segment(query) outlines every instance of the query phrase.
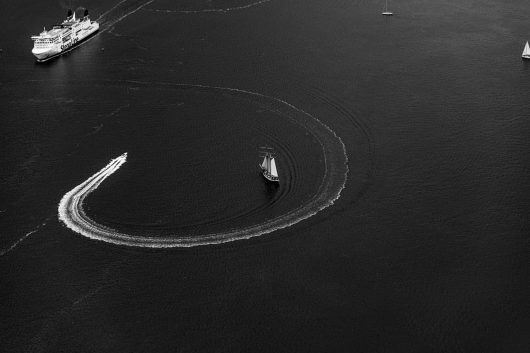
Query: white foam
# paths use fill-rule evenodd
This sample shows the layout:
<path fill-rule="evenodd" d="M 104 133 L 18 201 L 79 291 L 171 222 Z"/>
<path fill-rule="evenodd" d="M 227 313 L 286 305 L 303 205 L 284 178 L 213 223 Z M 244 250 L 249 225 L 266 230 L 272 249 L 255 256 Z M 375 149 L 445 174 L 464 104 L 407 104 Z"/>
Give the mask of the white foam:
<path fill-rule="evenodd" d="M 311 126 L 293 115 L 289 117 L 309 130 L 321 145 L 324 157 L 325 171 L 322 181 L 314 197 L 305 204 L 293 210 L 268 221 L 248 227 L 218 233 L 202 234 L 177 234 L 169 236 L 161 234 L 147 234 L 139 236 L 124 233 L 99 224 L 87 216 L 83 209 L 83 201 L 92 192 L 107 178 L 119 169 L 126 162 L 127 152 L 120 156 L 110 161 L 108 165 L 79 185 L 64 195 L 59 204 L 59 219 L 70 229 L 89 238 L 121 245 L 157 248 L 178 247 L 187 247 L 217 244 L 256 237 L 289 227 L 311 217 L 326 208 L 334 204 L 339 198 L 346 184 L 348 171 L 348 159 L 345 146 L 341 139 L 326 125 L 306 112 L 280 99 L 241 89 L 201 85 L 183 84 L 157 83 L 161 85 L 180 87 L 192 87 L 233 92 L 274 101 L 282 106 L 299 113 L 305 118 L 310 120 L 316 127 Z M 146 84 L 154 84 L 140 81 L 126 81 L 127 83 Z"/>

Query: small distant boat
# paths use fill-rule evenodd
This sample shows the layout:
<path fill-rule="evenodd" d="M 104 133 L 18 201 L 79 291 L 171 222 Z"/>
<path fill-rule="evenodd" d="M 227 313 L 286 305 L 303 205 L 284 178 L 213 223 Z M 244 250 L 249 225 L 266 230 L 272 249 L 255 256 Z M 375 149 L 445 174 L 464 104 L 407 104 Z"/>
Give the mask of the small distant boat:
<path fill-rule="evenodd" d="M 530 46 L 528 41 L 527 41 L 524 49 L 522 54 L 522 58 L 526 59 L 530 59 Z"/>
<path fill-rule="evenodd" d="M 261 164 L 259 165 L 262 171 L 262 174 L 268 181 L 273 182 L 279 182 L 279 177 L 276 165 L 275 158 L 271 152 L 267 151 Z"/>
<path fill-rule="evenodd" d="M 388 10 L 388 0 L 385 0 L 385 8 L 383 12 L 382 11 L 382 15 L 387 16 L 393 16 L 393 12 L 389 11 Z"/>

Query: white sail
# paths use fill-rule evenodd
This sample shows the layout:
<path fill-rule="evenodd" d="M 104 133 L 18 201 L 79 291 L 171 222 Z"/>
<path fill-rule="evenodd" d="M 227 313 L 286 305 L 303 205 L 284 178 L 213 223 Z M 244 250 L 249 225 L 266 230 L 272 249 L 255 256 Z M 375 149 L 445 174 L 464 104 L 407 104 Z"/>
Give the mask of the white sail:
<path fill-rule="evenodd" d="M 382 11 L 382 15 L 389 16 L 393 15 L 394 14 L 390 11 L 388 11 L 388 0 L 385 0 L 385 7 L 383 13 Z"/>
<path fill-rule="evenodd" d="M 265 170 L 267 169 L 267 156 L 265 156 L 262 163 L 261 164 L 261 168 Z"/>
<path fill-rule="evenodd" d="M 276 159 L 272 158 L 270 160 L 270 167 L 271 165 L 270 172 L 271 176 L 276 177 L 278 177 L 278 174 L 276 166 L 275 160 Z"/>
<path fill-rule="evenodd" d="M 523 52 L 522 55 L 524 57 L 530 58 L 530 46 L 528 41 L 527 41 Z"/>

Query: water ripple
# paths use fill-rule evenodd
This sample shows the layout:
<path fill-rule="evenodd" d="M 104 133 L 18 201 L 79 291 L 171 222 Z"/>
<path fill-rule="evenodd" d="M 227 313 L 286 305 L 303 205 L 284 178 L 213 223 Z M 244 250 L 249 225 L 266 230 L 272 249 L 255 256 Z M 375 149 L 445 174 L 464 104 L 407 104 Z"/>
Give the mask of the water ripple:
<path fill-rule="evenodd" d="M 247 9 L 259 5 L 269 2 L 271 0 L 258 0 L 260 1 L 255 1 L 245 5 L 231 7 L 223 8 L 204 9 L 198 10 L 179 10 L 163 9 L 145 8 L 142 10 L 151 12 L 170 13 L 193 14 L 196 13 L 224 13 L 233 11 Z"/>
<path fill-rule="evenodd" d="M 163 234 L 150 233 L 142 236 L 127 234 L 103 225 L 99 224 L 87 216 L 83 209 L 83 201 L 92 192 L 107 178 L 117 171 L 127 161 L 127 152 L 112 160 L 102 169 L 64 195 L 59 204 L 59 219 L 70 229 L 89 238 L 115 244 L 121 245 L 156 248 L 177 247 L 187 247 L 217 244 L 246 239 L 259 236 L 292 226 L 314 215 L 333 204 L 340 196 L 346 184 L 348 171 L 348 160 L 345 145 L 332 129 L 313 116 L 283 100 L 258 93 L 234 88 L 187 84 L 158 83 L 159 85 L 166 86 L 203 89 L 235 94 L 258 101 L 281 113 L 282 115 L 304 128 L 314 136 L 321 146 L 325 165 L 325 172 L 314 196 L 305 203 L 294 209 L 262 223 L 223 232 L 203 234 L 176 234 L 168 236 Z M 125 81 L 130 84 L 147 85 L 154 84 L 140 81 Z"/>

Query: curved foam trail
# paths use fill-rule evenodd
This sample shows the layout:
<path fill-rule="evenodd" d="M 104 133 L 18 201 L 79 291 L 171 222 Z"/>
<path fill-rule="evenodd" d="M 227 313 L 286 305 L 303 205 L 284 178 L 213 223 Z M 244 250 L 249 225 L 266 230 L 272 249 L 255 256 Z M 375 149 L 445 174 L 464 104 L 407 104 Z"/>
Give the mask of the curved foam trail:
<path fill-rule="evenodd" d="M 346 184 L 348 171 L 348 159 L 345 146 L 341 139 L 326 125 L 319 120 L 302 110 L 280 99 L 253 92 L 232 88 L 185 84 L 172 84 L 168 83 L 163 85 L 178 87 L 193 87 L 197 88 L 233 92 L 251 97 L 264 99 L 275 104 L 278 112 L 307 129 L 321 144 L 325 165 L 325 173 L 321 183 L 312 199 L 299 207 L 270 220 L 254 225 L 243 228 L 230 230 L 225 232 L 205 234 L 176 234 L 171 236 L 156 234 L 146 234 L 142 236 L 127 234 L 100 224 L 89 218 L 83 210 L 83 200 L 107 178 L 119 169 L 126 162 L 127 152 L 120 156 L 110 161 L 108 165 L 79 185 L 64 195 L 59 204 L 59 219 L 72 230 L 89 238 L 120 245 L 157 248 L 178 247 L 188 247 L 210 245 L 252 238 L 273 232 L 296 224 L 314 215 L 333 204 L 339 197 Z M 127 83 L 148 84 L 140 81 L 126 81 Z M 291 114 L 281 110 L 286 108 Z"/>
<path fill-rule="evenodd" d="M 68 227 L 77 232 L 84 235 L 89 236 L 88 232 L 79 227 L 78 223 L 83 224 L 75 220 L 83 220 L 84 213 L 82 206 L 84 199 L 93 191 L 108 177 L 121 167 L 126 161 L 127 153 L 125 153 L 120 156 L 110 161 L 109 164 L 84 182 L 76 187 L 66 194 L 62 198 L 58 208 L 59 214 L 59 219 L 65 223 Z"/>
<path fill-rule="evenodd" d="M 173 13 L 181 13 L 185 14 L 202 13 L 215 12 L 220 13 L 224 13 L 232 11 L 247 9 L 261 4 L 269 2 L 271 0 L 260 0 L 246 5 L 221 9 L 215 9 L 193 10 L 176 10 L 156 9 L 152 9 L 146 8 L 143 10 L 152 12 Z"/>

